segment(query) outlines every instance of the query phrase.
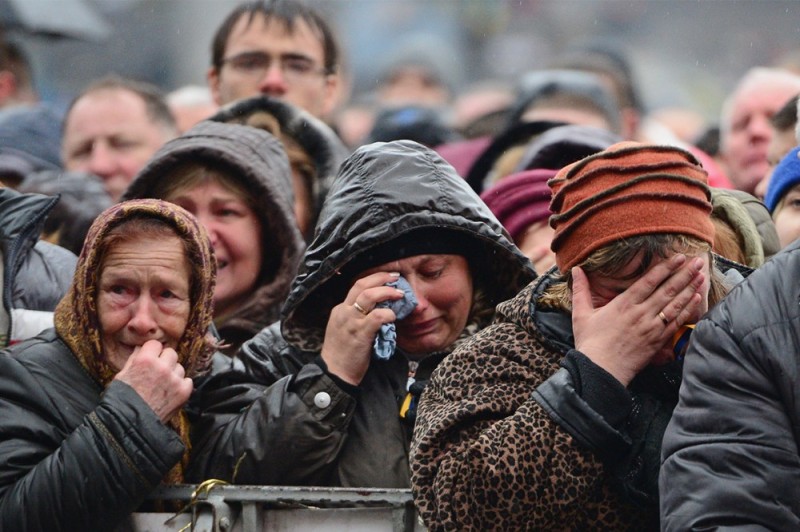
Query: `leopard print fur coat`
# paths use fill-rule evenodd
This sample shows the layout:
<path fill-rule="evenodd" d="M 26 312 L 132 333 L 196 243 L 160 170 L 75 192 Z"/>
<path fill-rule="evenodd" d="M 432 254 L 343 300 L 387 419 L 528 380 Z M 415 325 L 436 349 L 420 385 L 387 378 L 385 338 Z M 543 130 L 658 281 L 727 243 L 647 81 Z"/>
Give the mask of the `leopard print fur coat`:
<path fill-rule="evenodd" d="M 555 422 L 534 396 L 534 390 L 557 373 L 564 355 L 564 348 L 545 335 L 533 320 L 530 309 L 543 275 L 510 300 L 498 306 L 498 317 L 492 325 L 473 337 L 438 366 L 422 396 L 411 451 L 412 486 L 420 515 L 430 530 L 645 530 L 658 528 L 657 507 L 635 505 L 622 498 L 598 456 Z"/>

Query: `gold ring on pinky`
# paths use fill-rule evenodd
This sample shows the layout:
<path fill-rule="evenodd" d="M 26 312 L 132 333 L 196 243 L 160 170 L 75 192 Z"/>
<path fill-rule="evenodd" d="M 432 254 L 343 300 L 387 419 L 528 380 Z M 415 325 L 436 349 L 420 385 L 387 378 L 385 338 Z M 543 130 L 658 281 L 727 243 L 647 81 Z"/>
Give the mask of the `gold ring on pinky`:
<path fill-rule="evenodd" d="M 663 311 L 659 311 L 658 313 L 658 317 L 661 319 L 665 326 L 669 325 L 669 321 Z"/>
<path fill-rule="evenodd" d="M 353 305 L 354 308 L 363 315 L 365 316 L 368 315 L 369 312 L 366 310 L 356 302 L 354 302 Z"/>

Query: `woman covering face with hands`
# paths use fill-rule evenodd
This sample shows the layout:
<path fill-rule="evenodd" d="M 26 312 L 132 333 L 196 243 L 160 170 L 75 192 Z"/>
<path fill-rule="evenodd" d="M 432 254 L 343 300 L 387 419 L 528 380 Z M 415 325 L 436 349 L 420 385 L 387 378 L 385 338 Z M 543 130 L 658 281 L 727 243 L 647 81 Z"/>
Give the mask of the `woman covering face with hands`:
<path fill-rule="evenodd" d="M 555 231 L 552 243 L 557 265 L 497 309 L 499 319 L 449 356 L 435 371 L 420 403 L 411 456 L 412 480 L 419 512 L 430 529 L 595 529 L 614 530 L 658 528 L 657 479 L 661 436 L 677 399 L 682 361 L 672 344 L 727 292 L 726 282 L 711 251 L 714 235 L 706 173 L 692 154 L 676 148 L 624 142 L 563 168 L 549 183 L 553 191 L 550 223 Z"/>
<path fill-rule="evenodd" d="M 189 426 L 183 408 L 193 389 L 192 378 L 206 372 L 216 343 L 205 333 L 210 325 L 216 268 L 208 237 L 194 218 L 180 207 L 158 200 L 136 200 L 117 204 L 100 215 L 90 228 L 70 289 L 55 310 L 55 327 L 0 354 L 0 513 L 0 530 L 111 530 L 120 525 L 158 483 L 183 483 L 189 448 Z"/>
<path fill-rule="evenodd" d="M 244 484 L 310 485 L 401 488 L 409 486 L 408 452 L 418 399 L 432 370 L 454 349 L 492 321 L 496 304 L 512 295 L 535 277 L 530 263 L 513 244 L 497 220 L 462 178 L 433 151 L 409 140 L 363 146 L 343 163 L 322 208 L 315 235 L 282 312 L 282 322 L 266 329 L 244 344 L 235 358 L 233 370 L 209 381 L 199 391 L 202 418 L 196 429 L 192 472 L 200 479 L 217 478 Z M 394 338 L 395 350 L 391 356 L 376 347 L 376 336 Z M 412 293 L 417 305 L 411 304 L 403 288 Z"/>

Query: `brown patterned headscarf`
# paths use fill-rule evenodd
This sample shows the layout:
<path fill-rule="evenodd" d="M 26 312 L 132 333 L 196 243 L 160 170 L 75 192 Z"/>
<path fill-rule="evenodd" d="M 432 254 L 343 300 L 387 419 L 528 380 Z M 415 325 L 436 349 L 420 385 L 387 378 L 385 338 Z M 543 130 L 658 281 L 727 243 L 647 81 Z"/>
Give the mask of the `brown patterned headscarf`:
<path fill-rule="evenodd" d="M 181 207 L 161 200 L 143 199 L 123 202 L 111 207 L 99 215 L 90 228 L 80 255 L 73 280 L 69 290 L 56 308 L 54 318 L 56 331 L 90 375 L 105 388 L 118 372 L 108 362 L 102 348 L 100 325 L 97 309 L 97 290 L 103 258 L 107 252 L 106 237 L 116 227 L 134 218 L 152 218 L 166 222 L 185 243 L 191 272 L 190 287 L 190 309 L 186 328 L 175 349 L 188 377 L 192 378 L 207 371 L 216 345 L 208 330 L 213 318 L 213 298 L 216 276 L 216 262 L 209 239 L 204 229 L 193 216 Z M 168 475 L 165 481 L 169 483 L 182 483 L 184 469 L 189 453 L 189 429 L 186 414 L 182 411 L 169 423 L 180 435 L 186 447 L 184 458 Z"/>

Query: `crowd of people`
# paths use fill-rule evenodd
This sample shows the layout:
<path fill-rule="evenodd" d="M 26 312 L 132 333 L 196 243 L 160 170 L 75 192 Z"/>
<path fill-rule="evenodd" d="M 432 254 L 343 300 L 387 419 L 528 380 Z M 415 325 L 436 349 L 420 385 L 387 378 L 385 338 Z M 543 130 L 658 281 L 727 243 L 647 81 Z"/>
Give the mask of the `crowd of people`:
<path fill-rule="evenodd" d="M 786 530 L 800 528 L 798 366 L 800 358 L 800 283 L 790 275 L 800 244 L 800 70 L 765 65 L 747 69 L 721 106 L 718 124 L 693 132 L 645 109 L 625 57 L 616 50 L 590 45 L 554 57 L 548 68 L 520 74 L 515 84 L 485 83 L 456 95 L 424 53 L 395 59 L 369 96 L 341 103 L 343 76 L 336 36 L 323 16 L 300 0 L 263 0 L 239 4 L 220 24 L 210 43 L 209 87 L 187 87 L 168 95 L 158 86 L 113 74 L 89 82 L 60 116 L 38 99 L 23 53 L 10 43 L 0 47 L 0 287 L 0 530 L 111 530 L 126 523 L 133 512 L 160 508 L 147 498 L 159 484 L 200 483 L 212 478 L 235 484 L 411 489 L 420 518 L 429 530 L 675 530 L 732 527 Z"/>

